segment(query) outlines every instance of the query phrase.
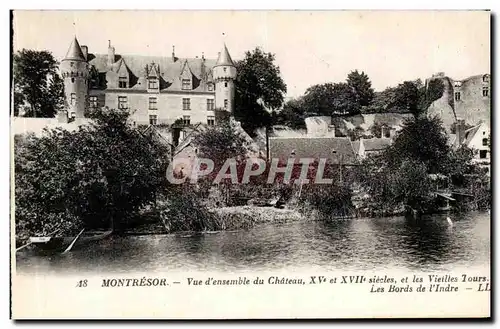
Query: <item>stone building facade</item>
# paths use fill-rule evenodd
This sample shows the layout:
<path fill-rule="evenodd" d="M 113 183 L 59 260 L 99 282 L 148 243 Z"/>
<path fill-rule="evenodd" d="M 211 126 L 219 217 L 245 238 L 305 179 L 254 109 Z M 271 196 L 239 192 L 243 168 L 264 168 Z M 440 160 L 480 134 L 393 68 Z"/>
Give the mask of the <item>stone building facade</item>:
<path fill-rule="evenodd" d="M 475 75 L 462 80 L 455 80 L 448 77 L 443 73 L 439 73 L 426 80 L 426 85 L 430 80 L 437 79 L 443 80 L 444 90 L 442 97 L 433 102 L 427 110 L 429 116 L 437 115 L 441 118 L 446 129 L 450 132 L 451 126 L 459 120 L 464 120 L 465 124 L 470 126 L 474 126 L 481 122 L 490 124 L 491 108 L 491 95 L 490 74 Z"/>
<path fill-rule="evenodd" d="M 109 42 L 107 54 L 90 54 L 87 46 L 81 46 L 76 38 L 72 42 L 67 54 L 61 63 L 60 69 L 64 80 L 67 105 L 67 115 L 76 119 L 85 117 L 86 109 L 102 107 L 126 109 L 131 113 L 131 120 L 135 125 L 162 124 L 170 125 L 176 122 L 186 125 L 201 123 L 214 126 L 218 112 L 232 113 L 234 109 L 234 81 L 236 77 L 236 69 L 225 44 L 217 60 L 205 58 L 204 54 L 195 58 L 176 58 L 174 47 L 170 57 L 132 56 L 116 54 L 114 47 Z"/>
<path fill-rule="evenodd" d="M 454 81 L 454 108 L 457 119 L 459 118 L 464 119 L 467 124 L 474 125 L 481 121 L 490 124 L 491 95 L 490 76 L 489 74 L 484 74 L 482 75 L 476 75 L 460 81 Z"/>

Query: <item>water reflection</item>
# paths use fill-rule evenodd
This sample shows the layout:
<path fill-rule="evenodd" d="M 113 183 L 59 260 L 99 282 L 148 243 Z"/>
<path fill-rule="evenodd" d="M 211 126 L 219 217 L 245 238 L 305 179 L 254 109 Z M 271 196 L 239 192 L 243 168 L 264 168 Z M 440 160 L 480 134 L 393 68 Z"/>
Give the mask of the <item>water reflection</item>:
<path fill-rule="evenodd" d="M 401 217 L 372 219 L 362 219 L 326 222 L 303 221 L 274 225 L 261 225 L 248 230 L 189 235 L 184 234 L 116 237 L 61 255 L 37 255 L 27 252 L 17 253 L 17 270 L 24 272 L 59 272 L 63 273 L 92 272 L 160 271 L 176 269 L 185 270 L 217 270 L 221 271 L 254 270 L 268 270 L 295 267 L 307 268 L 368 270 L 392 268 L 420 270 L 452 269 L 457 265 L 466 266 L 488 264 L 490 259 L 490 220 L 487 214 L 476 213 L 454 218 L 454 225 L 450 227 L 444 217 L 434 216 L 418 221 Z"/>

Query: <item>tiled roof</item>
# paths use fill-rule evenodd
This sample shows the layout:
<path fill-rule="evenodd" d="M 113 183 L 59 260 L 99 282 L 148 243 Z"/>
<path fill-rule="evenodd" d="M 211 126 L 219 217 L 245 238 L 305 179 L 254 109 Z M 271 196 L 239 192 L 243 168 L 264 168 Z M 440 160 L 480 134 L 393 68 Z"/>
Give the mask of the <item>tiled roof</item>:
<path fill-rule="evenodd" d="M 387 138 L 372 138 L 370 139 L 363 139 L 363 144 L 366 152 L 367 151 L 375 151 L 382 150 L 390 146 L 391 143 L 391 139 Z"/>
<path fill-rule="evenodd" d="M 297 137 L 295 138 L 270 138 L 269 140 L 270 154 L 271 158 L 287 159 L 291 157 L 302 158 L 311 158 L 318 159 L 325 158 L 334 163 L 339 163 L 342 158 L 342 164 L 353 164 L 355 161 L 355 156 L 351 142 L 348 138 L 338 137 Z"/>
<path fill-rule="evenodd" d="M 129 80 L 134 82 L 130 89 L 137 90 L 147 89 L 146 77 L 147 75 L 147 67 L 153 63 L 159 67 L 159 76 L 165 83 L 160 83 L 162 89 L 171 90 L 181 90 L 182 86 L 181 76 L 183 68 L 187 65 L 192 74 L 194 80 L 202 80 L 205 78 L 210 82 L 211 76 L 210 72 L 215 64 L 215 60 L 211 59 L 193 58 L 176 58 L 175 61 L 170 57 L 130 55 L 115 55 L 115 63 L 110 67 L 108 67 L 106 54 L 89 54 L 89 64 L 93 66 L 100 73 L 104 73 L 111 71 L 116 73 L 122 65 L 125 65 L 129 72 L 133 77 Z M 192 91 L 202 91 L 204 87 L 200 84 L 192 83 L 195 87 Z M 203 75 L 203 65 L 205 73 Z"/>

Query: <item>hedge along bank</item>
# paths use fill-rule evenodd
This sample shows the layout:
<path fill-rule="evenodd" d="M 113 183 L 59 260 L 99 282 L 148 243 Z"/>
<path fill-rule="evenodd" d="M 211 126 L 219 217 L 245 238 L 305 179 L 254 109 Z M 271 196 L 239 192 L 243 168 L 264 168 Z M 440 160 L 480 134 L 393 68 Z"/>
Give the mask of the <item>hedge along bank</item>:
<path fill-rule="evenodd" d="M 221 165 L 217 165 L 212 159 L 204 158 L 176 158 L 168 166 L 166 175 L 169 182 L 173 184 L 182 184 L 188 182 L 193 184 L 197 183 L 200 178 L 205 178 L 211 180 L 213 184 L 219 184 L 223 181 L 227 182 L 228 180 L 233 184 L 245 184 L 257 182 L 271 184 L 278 181 L 288 184 L 292 182 L 296 184 L 333 184 L 333 178 L 325 178 L 325 174 L 328 172 L 331 165 L 325 157 L 318 160 L 311 158 L 288 158 L 285 164 L 281 159 L 275 158 L 268 162 L 261 158 L 249 158 L 242 160 L 235 158 L 228 158 Z"/>

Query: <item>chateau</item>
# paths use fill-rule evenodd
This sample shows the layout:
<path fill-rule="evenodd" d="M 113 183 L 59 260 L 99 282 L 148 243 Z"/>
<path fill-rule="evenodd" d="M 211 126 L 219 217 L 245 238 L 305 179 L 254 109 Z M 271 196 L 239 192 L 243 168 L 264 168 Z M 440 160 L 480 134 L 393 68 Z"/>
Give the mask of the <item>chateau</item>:
<path fill-rule="evenodd" d="M 187 125 L 200 123 L 214 126 L 219 113 L 234 113 L 234 81 L 236 77 L 236 69 L 225 43 L 216 60 L 205 58 L 203 53 L 200 58 L 177 58 L 174 46 L 171 57 L 133 56 L 116 54 L 114 47 L 109 42 L 107 54 L 91 54 L 87 46 L 81 46 L 75 36 L 65 57 L 61 62 L 60 69 L 64 82 L 67 107 L 58 114 L 59 121 L 84 118 L 87 109 L 102 107 L 125 109 L 130 111 L 133 125 L 149 125 L 181 123 Z"/>

